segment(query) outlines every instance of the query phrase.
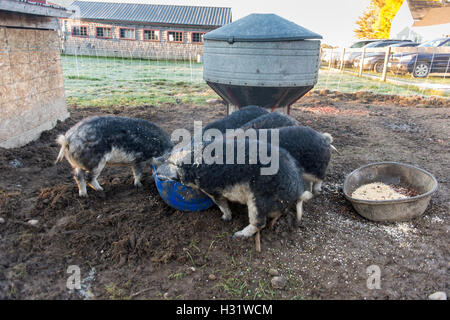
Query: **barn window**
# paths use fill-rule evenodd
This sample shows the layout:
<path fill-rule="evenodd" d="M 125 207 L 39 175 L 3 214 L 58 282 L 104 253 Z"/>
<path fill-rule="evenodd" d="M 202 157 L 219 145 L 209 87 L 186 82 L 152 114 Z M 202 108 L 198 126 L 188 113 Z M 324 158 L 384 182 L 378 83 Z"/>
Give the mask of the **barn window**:
<path fill-rule="evenodd" d="M 192 40 L 191 38 L 192 43 L 203 43 L 203 37 L 205 33 L 197 32 L 193 32 L 192 35 Z"/>
<path fill-rule="evenodd" d="M 126 28 L 120 28 L 120 38 L 123 39 L 135 39 L 135 31 L 134 29 Z"/>
<path fill-rule="evenodd" d="M 160 31 L 158 30 L 154 30 L 146 29 L 148 30 L 144 30 L 143 37 L 144 35 L 144 40 L 151 41 L 159 41 L 160 37 Z"/>
<path fill-rule="evenodd" d="M 88 36 L 88 30 L 87 26 L 73 26 L 72 29 L 72 35 L 75 36 Z"/>
<path fill-rule="evenodd" d="M 168 42 L 184 42 L 183 36 L 183 32 L 181 31 L 168 31 Z"/>
<path fill-rule="evenodd" d="M 112 38 L 112 33 L 111 28 L 101 27 L 97 27 L 96 30 L 96 37 L 99 38 Z"/>

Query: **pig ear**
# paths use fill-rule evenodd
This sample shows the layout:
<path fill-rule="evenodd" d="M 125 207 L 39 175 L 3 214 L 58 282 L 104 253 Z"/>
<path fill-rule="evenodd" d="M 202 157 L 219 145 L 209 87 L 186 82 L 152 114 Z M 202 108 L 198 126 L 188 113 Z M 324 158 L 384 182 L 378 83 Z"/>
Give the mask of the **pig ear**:
<path fill-rule="evenodd" d="M 170 154 L 168 153 L 167 153 L 162 156 L 155 158 L 153 158 L 152 163 L 153 165 L 158 166 L 162 164 L 168 159 Z"/>

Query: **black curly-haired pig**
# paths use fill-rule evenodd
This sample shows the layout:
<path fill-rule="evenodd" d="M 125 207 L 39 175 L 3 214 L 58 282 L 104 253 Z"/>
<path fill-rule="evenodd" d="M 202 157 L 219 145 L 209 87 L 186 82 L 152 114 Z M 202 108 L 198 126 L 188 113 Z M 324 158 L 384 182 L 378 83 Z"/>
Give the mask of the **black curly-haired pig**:
<path fill-rule="evenodd" d="M 275 129 L 267 129 L 268 142 L 270 142 L 271 130 L 278 130 L 279 142 L 279 147 L 284 149 L 289 152 L 292 157 L 297 161 L 299 166 L 303 168 L 303 179 L 311 184 L 311 190 L 316 194 L 320 193 L 322 185 L 331 156 L 331 144 L 333 140 L 331 135 L 327 133 L 321 133 L 307 126 L 292 126 Z M 261 139 L 261 130 L 257 130 L 258 139 Z"/>
<path fill-rule="evenodd" d="M 261 116 L 248 122 L 240 127 L 244 130 L 251 129 L 249 128 L 256 129 L 264 129 L 279 128 L 287 126 L 297 126 L 299 125 L 298 121 L 291 117 L 287 115 L 277 112 L 272 112 Z"/>
<path fill-rule="evenodd" d="M 249 106 L 243 107 L 227 116 L 223 118 L 210 123 L 203 128 L 203 132 L 209 129 L 218 129 L 221 133 L 225 134 L 227 129 L 235 129 L 239 128 L 246 123 L 252 120 L 261 116 L 270 113 L 265 109 L 258 106 L 251 105 Z"/>
<path fill-rule="evenodd" d="M 169 136 L 158 126 L 146 120 L 112 116 L 93 116 L 85 119 L 77 123 L 63 135 L 58 136 L 57 141 L 61 147 L 56 163 L 60 161 L 65 157 L 74 170 L 74 178 L 78 186 L 80 196 L 87 196 L 86 179 L 94 190 L 103 190 L 97 179 L 105 165 L 128 165 L 132 168 L 135 186 L 140 188 L 143 164 L 151 163 L 153 158 L 161 156 L 171 150 L 173 146 Z"/>
<path fill-rule="evenodd" d="M 217 160 L 215 163 L 195 162 L 192 155 L 196 153 L 206 154 L 206 148 L 211 148 L 211 143 L 199 143 L 189 149 L 175 149 L 169 154 L 155 160 L 157 167 L 156 175 L 161 179 L 174 180 L 198 189 L 209 195 L 222 211 L 222 219 L 226 221 L 231 219 L 232 214 L 227 201 L 237 202 L 247 205 L 249 218 L 249 225 L 240 231 L 235 233 L 233 237 L 250 237 L 265 226 L 267 217 L 276 218 L 288 210 L 291 205 L 297 204 L 297 215 L 301 217 L 302 209 L 301 202 L 309 199 L 313 196 L 309 191 L 305 191 L 302 177 L 303 169 L 297 165 L 295 160 L 287 151 L 256 140 L 241 139 L 245 148 L 241 149 L 236 139 L 215 139 L 214 146 L 220 145 L 213 154 L 218 155 L 221 149 L 224 156 L 227 150 L 233 150 L 232 159 L 226 158 L 220 164 Z M 271 155 L 271 161 L 277 161 L 278 170 L 274 170 L 268 174 L 262 174 L 264 168 L 268 168 L 266 161 L 259 156 L 255 159 L 255 153 L 261 154 L 261 150 L 267 150 L 266 155 Z M 239 161 L 237 150 L 245 150 L 245 162 Z M 270 163 L 270 167 L 273 168 L 274 163 Z M 255 145 L 258 151 L 254 151 Z"/>

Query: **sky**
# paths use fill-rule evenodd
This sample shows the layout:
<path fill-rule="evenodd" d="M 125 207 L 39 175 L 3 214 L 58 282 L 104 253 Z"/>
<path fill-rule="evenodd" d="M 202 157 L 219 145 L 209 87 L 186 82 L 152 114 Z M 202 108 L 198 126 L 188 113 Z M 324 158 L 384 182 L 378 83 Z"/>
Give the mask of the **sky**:
<path fill-rule="evenodd" d="M 113 2 L 136 3 L 165 4 L 228 7 L 232 7 L 232 17 L 234 21 L 251 13 L 274 13 L 286 19 L 296 23 L 306 28 L 323 36 L 322 42 L 333 45 L 344 46 L 349 46 L 352 42 L 357 41 L 353 31 L 356 27 L 355 22 L 369 4 L 371 0 L 277 0 L 273 1 L 261 0 L 93 0 L 91 1 Z"/>

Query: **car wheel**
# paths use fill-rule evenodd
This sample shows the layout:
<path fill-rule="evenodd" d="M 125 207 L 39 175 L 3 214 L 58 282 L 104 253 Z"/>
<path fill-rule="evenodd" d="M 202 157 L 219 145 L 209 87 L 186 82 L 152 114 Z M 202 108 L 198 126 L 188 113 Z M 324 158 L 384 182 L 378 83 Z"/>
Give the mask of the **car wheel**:
<path fill-rule="evenodd" d="M 374 66 L 374 71 L 378 73 L 382 73 L 383 72 L 384 64 L 381 62 L 377 62 Z"/>
<path fill-rule="evenodd" d="M 428 63 L 424 62 L 418 62 L 414 68 L 413 72 L 413 76 L 415 77 L 422 78 L 427 77 L 430 72 L 430 67 Z"/>

